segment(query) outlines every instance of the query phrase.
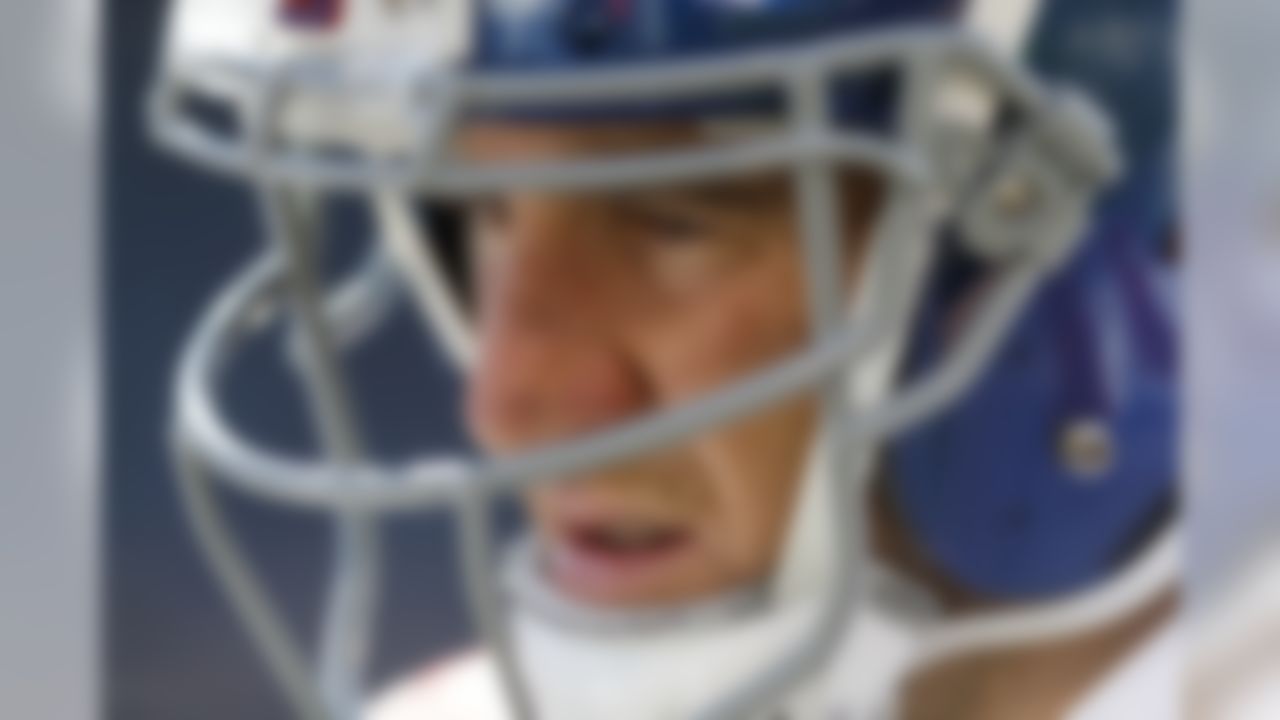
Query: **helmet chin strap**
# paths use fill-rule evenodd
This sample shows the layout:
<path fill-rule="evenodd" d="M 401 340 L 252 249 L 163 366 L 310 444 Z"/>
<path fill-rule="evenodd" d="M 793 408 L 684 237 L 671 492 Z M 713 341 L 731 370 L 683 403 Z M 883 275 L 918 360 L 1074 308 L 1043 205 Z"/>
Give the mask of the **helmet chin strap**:
<path fill-rule="evenodd" d="M 735 690 L 812 621 L 820 605 L 817 598 L 771 606 L 768 612 L 701 614 L 694 623 L 686 614 L 665 627 L 648 632 L 621 633 L 569 627 L 539 612 L 532 604 L 515 602 L 513 628 L 522 662 L 542 717 L 570 720 L 594 720 L 604 717 L 619 720 L 683 720 L 710 702 Z"/>

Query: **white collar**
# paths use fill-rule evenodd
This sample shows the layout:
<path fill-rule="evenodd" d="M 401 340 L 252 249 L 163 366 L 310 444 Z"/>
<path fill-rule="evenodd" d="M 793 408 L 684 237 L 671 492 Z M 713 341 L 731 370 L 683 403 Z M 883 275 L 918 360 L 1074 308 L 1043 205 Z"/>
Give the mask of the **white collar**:
<path fill-rule="evenodd" d="M 1185 716 L 1181 701 L 1181 664 L 1182 634 L 1178 623 L 1170 622 L 1128 655 L 1096 685 L 1068 717 L 1068 720 L 1115 720 L 1139 715 L 1146 720 L 1176 720 Z"/>

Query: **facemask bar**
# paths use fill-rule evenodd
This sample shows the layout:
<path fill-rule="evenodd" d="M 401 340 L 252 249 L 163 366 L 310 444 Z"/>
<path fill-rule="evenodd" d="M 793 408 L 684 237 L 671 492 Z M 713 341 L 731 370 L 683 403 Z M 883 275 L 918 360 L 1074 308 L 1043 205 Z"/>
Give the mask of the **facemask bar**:
<path fill-rule="evenodd" d="M 835 159 L 891 166 L 898 173 L 923 170 L 907 149 L 830 134 L 803 139 L 773 138 L 730 146 L 594 163 L 568 163 L 558 166 L 479 168 L 452 165 L 440 157 L 439 142 L 463 108 L 632 101 L 647 97 L 674 99 L 788 86 L 791 67 L 806 66 L 831 76 L 908 65 L 915 54 L 946 56 L 973 71 L 1019 110 L 1042 115 L 1048 108 L 1034 82 L 976 38 L 952 30 L 908 29 L 830 41 L 800 50 L 760 51 L 731 57 L 625 69 L 576 72 L 569 76 L 476 75 L 471 78 L 429 67 L 404 87 L 388 89 L 338 84 L 332 74 L 305 62 L 265 69 L 241 64 L 209 62 L 169 68 L 158 78 L 148 105 L 154 136 L 163 145 L 210 172 L 275 179 L 292 187 L 362 192 L 372 188 L 412 190 L 443 198 L 534 185 L 547 190 L 597 186 L 611 188 L 660 180 L 670 182 L 695 179 L 709 173 L 742 172 L 785 164 L 799 154 L 820 153 Z M 397 157 L 334 158 L 302 150 L 275 148 L 265 156 L 243 141 L 214 133 L 196 123 L 181 107 L 187 92 L 224 96 L 227 84 L 256 88 L 279 87 L 317 97 L 392 94 L 413 128 L 416 144 Z M 1067 135 L 1061 139 L 1091 167 L 1109 167 L 1112 158 L 1086 139 Z"/>
<path fill-rule="evenodd" d="M 469 582 L 477 596 L 481 619 L 511 676 L 518 676 L 496 607 L 483 599 L 495 595 L 482 581 L 489 554 L 485 502 L 492 493 L 514 491 L 672 443 L 807 389 L 820 389 L 828 399 L 823 415 L 834 432 L 835 468 L 851 468 L 876 443 L 937 411 L 967 387 L 986 363 L 1022 307 L 1059 255 L 1030 252 L 998 273 L 993 289 L 949 359 L 894 401 L 854 420 L 844 402 L 847 368 L 867 358 L 892 331 L 881 317 L 849 327 L 843 312 L 832 166 L 852 159 L 905 186 L 920 187 L 922 161 L 902 148 L 833 134 L 818 97 L 832 74 L 884 65 L 931 47 L 930 73 L 959 58 L 978 70 L 1036 121 L 1052 113 L 1052 107 L 1025 77 L 988 57 L 979 46 L 918 32 L 891 39 L 879 36 L 778 59 L 767 54 L 683 71 L 673 88 L 670 71 L 605 73 L 585 81 L 492 80 L 450 85 L 446 97 L 493 102 L 630 96 L 639 89 L 661 94 L 714 90 L 773 81 L 796 93 L 800 130 L 783 139 L 664 156 L 520 168 L 414 167 L 412 177 L 381 163 L 356 169 L 263 146 L 252 150 L 212 141 L 173 117 L 176 84 L 162 83 L 157 106 L 160 138 L 198 161 L 256 177 L 268 189 L 284 186 L 339 188 L 358 182 L 451 196 L 516 186 L 542 188 L 617 187 L 660 180 L 669 182 L 801 161 L 802 210 L 811 278 L 815 336 L 811 350 L 691 404 L 590 437 L 498 462 L 442 459 L 389 469 L 360 460 L 358 442 L 341 430 L 345 409 L 334 363 L 312 374 L 312 399 L 328 417 L 327 443 L 339 467 L 278 457 L 235 436 L 210 399 L 222 365 L 237 344 L 251 308 L 279 293 L 282 279 L 291 276 L 305 336 L 310 336 L 307 355 L 336 353 L 320 310 L 325 304 L 303 265 L 290 268 L 278 254 L 306 251 L 292 244 L 259 262 L 221 297 L 185 352 L 177 383 L 176 434 L 187 503 L 198 535 L 279 680 L 302 717 L 346 716 L 358 691 L 344 686 L 321 702 L 302 657 L 230 534 L 212 495 L 210 469 L 230 485 L 285 504 L 339 512 L 354 558 L 375 548 L 367 527 L 370 514 L 439 507 L 460 509 L 465 522 Z M 789 690 L 828 658 L 855 589 L 845 567 L 814 634 L 749 687 L 701 717 L 737 718 Z M 366 588 L 334 604 L 330 620 L 356 629 L 330 633 L 338 660 L 325 662 L 324 686 L 334 682 L 328 674 L 358 669 L 358 639 L 368 633 L 362 606 L 373 596 Z M 1065 132 L 1066 152 L 1088 165 L 1107 167 L 1107 148 L 1095 137 Z M 457 108 L 450 105 L 423 125 L 437 134 L 419 147 L 418 159 L 434 156 Z M 265 108 L 273 106 L 294 76 L 284 71 L 267 85 Z M 840 478 L 838 506 L 855 506 L 861 482 Z M 861 548 L 857 532 L 836 522 L 850 548 Z M 268 203 L 276 223 L 289 216 L 288 205 Z M 356 589 L 374 578 L 346 576 Z M 516 698 L 527 697 L 516 682 Z"/>
<path fill-rule="evenodd" d="M 342 380 L 336 341 L 323 314 L 325 304 L 318 243 L 322 234 L 318 203 L 279 187 L 263 187 L 259 192 L 272 238 L 288 264 L 286 283 L 291 301 L 290 313 L 297 323 L 295 336 L 302 349 L 295 362 L 326 453 L 344 472 L 366 455 L 347 387 Z M 340 513 L 336 521 L 334 563 L 319 654 L 321 685 L 327 691 L 326 703 L 341 715 L 358 713 L 375 611 L 382 559 L 376 519 L 368 513 L 351 510 Z"/>
<path fill-rule="evenodd" d="M 182 374 L 180 406 L 184 423 L 204 439 L 207 454 L 218 459 L 218 466 L 246 479 L 243 489 L 293 504 L 315 507 L 341 505 L 393 511 L 397 505 L 411 510 L 438 503 L 453 494 L 460 467 L 456 462 L 444 461 L 384 471 L 367 467 L 359 467 L 360 485 L 386 487 L 364 487 L 350 493 L 335 486 L 321 465 L 292 461 L 257 450 L 236 437 L 204 398 L 203 390 L 217 377 L 216 349 L 223 344 L 221 333 L 208 330 L 192 343 L 200 348 Z M 662 416 L 662 424 L 673 423 L 682 433 L 759 407 L 813 382 L 816 377 L 830 372 L 852 345 L 872 338 L 848 333 L 820 340 L 807 360 L 784 363 L 746 382 L 746 400 L 733 400 L 714 393 L 706 404 L 714 409 L 698 413 L 672 413 Z M 522 169 L 530 188 L 561 187 L 574 176 L 594 187 L 614 187 L 635 182 L 665 179 L 660 167 L 646 167 L 644 173 L 623 171 L 621 178 L 608 178 L 609 162 L 604 160 L 605 169 L 587 172 L 594 163 L 569 163 Z M 1040 119 L 1054 112 L 1044 95 L 1031 92 L 1025 80 L 1007 85 L 997 81 L 1013 72 L 1008 70 L 990 77 L 996 87 L 1011 87 L 1011 97 Z M 640 424 L 629 426 L 641 432 L 602 434 L 600 444 L 606 458 L 617 445 L 635 442 L 661 444 L 676 438 Z M 879 156 L 863 156 L 861 164 L 910 181 L 921 163 L 885 164 Z M 1085 158 L 1110 155 L 1094 140 L 1066 135 L 1062 139 L 1070 146 L 1063 151 Z M 520 459 L 526 465 L 531 459 L 535 467 L 554 466 L 561 460 L 554 451 L 543 451 Z M 521 473 L 508 462 L 488 465 L 482 475 L 503 477 Z M 224 326 L 233 321 L 234 308 L 225 307 L 207 324 Z M 502 169 L 488 170 L 499 188 L 519 184 L 511 181 L 498 182 Z M 593 464 L 601 453 L 587 453 L 580 460 Z M 702 175 L 733 170 L 702 168 Z M 951 53 L 939 51 L 936 56 L 945 61 Z M 825 148 L 810 147 L 809 152 L 820 155 Z M 570 462 L 576 468 L 584 462 Z"/>
<path fill-rule="evenodd" d="M 780 660 L 768 665 L 742 685 L 740 690 L 697 713 L 699 720 L 754 717 L 792 696 L 821 674 L 847 637 L 856 601 L 867 594 L 865 575 L 854 570 L 873 561 L 867 507 L 879 438 L 861 430 L 860 423 L 873 408 L 854 404 L 851 383 L 859 378 L 864 363 L 850 363 L 844 371 L 828 378 L 821 387 L 823 423 L 828 440 L 819 447 L 824 468 L 813 480 L 828 482 L 829 543 L 833 550 L 829 583 L 809 632 L 785 651 Z M 868 266 L 862 271 L 857 303 L 849 310 L 844 275 L 847 259 L 841 256 L 845 242 L 836 183 L 838 165 L 817 157 L 806 158 L 796 172 L 802 232 L 805 239 L 812 325 L 820 335 L 839 332 L 849 321 L 875 313 L 889 318 L 884 343 L 877 349 L 891 357 L 897 354 L 911 325 L 936 248 L 935 228 L 946 209 L 928 201 L 930 192 L 944 192 L 942 187 L 887 179 L 887 199 L 870 245 Z M 926 110 L 939 76 L 933 55 L 925 55 L 904 69 L 899 135 L 910 147 L 926 143 L 933 129 Z M 824 132 L 834 116 L 826 78 L 800 67 L 791 86 L 792 128 L 796 135 Z M 875 354 L 865 359 L 876 363 Z"/>
<path fill-rule="evenodd" d="M 264 220 L 275 251 L 285 259 L 285 290 L 290 302 L 289 313 L 294 322 L 294 369 L 302 381 L 306 398 L 325 452 L 343 475 L 367 454 L 348 389 L 342 377 L 338 344 L 325 313 L 326 303 L 321 257 L 324 232 L 320 200 L 264 180 L 258 189 Z M 337 716 L 356 716 L 363 701 L 363 686 L 373 630 L 383 560 L 376 516 L 358 510 L 342 510 L 335 519 L 335 546 L 319 649 L 318 680 L 327 707 Z M 259 116 L 250 124 L 251 139 L 263 153 L 276 144 L 273 118 L 281 97 L 275 91 L 266 97 Z"/>

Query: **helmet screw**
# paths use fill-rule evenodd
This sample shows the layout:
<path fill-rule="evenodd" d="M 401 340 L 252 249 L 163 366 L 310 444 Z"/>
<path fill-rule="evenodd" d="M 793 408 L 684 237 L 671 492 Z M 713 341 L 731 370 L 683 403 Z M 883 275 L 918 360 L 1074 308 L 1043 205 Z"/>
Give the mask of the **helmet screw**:
<path fill-rule="evenodd" d="M 1115 459 L 1115 450 L 1113 434 L 1105 421 L 1099 418 L 1076 418 L 1065 425 L 1059 440 L 1059 453 L 1064 466 L 1082 481 L 1098 481 L 1112 469 Z"/>
<path fill-rule="evenodd" d="M 1027 216 L 1035 207 L 1038 202 L 1038 193 L 1034 185 L 1023 175 L 1014 175 L 1001 181 L 995 191 L 995 202 L 997 206 L 1004 215 L 1015 218 Z"/>

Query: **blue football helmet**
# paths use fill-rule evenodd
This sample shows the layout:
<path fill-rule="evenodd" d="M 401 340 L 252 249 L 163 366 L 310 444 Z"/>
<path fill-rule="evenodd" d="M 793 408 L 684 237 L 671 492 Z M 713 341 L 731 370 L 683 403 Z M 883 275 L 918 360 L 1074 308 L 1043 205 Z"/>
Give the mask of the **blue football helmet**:
<path fill-rule="evenodd" d="M 1167 590 L 1176 577 L 1177 342 L 1171 246 L 1177 233 L 1172 151 L 1176 128 L 1172 48 L 1176 8 L 1171 0 L 198 0 L 174 0 L 148 113 L 157 142 L 198 166 L 247 181 L 260 192 L 271 246 L 213 302 L 187 347 L 176 376 L 173 435 L 188 509 L 198 537 L 297 713 L 309 719 L 357 716 L 377 577 L 377 520 L 388 514 L 446 508 L 459 514 L 466 585 L 518 717 L 601 717 L 547 704 L 515 617 L 526 611 L 568 634 L 741 622 L 798 604 L 806 609 L 769 650 L 700 696 L 646 710 L 640 717 L 738 718 L 783 708 L 839 655 L 857 606 L 890 586 L 869 548 L 866 519 L 872 475 L 882 469 L 890 497 L 928 558 L 962 587 L 1021 609 L 929 625 L 911 661 L 915 667 L 959 653 L 1056 637 L 1114 620 Z M 689 404 L 502 461 L 437 455 L 393 464 L 365 456 L 338 367 L 341 348 L 366 336 L 402 300 L 415 305 L 463 372 L 474 354 L 467 314 L 445 250 L 418 218 L 418 204 L 450 202 L 506 189 L 623 188 L 763 170 L 783 170 L 795 178 L 809 277 L 814 338 L 793 357 Z M 540 584 L 518 548 L 498 578 L 486 508 L 492 499 L 680 440 L 798 393 L 822 391 L 824 420 L 786 550 L 768 589 L 658 614 L 605 614 L 577 606 Z M 315 675 L 231 537 L 211 489 L 215 480 L 269 501 L 333 513 L 341 544 Z M 543 122 L 680 117 L 741 128 L 703 146 L 647 154 L 522 164 L 470 164 L 450 153 L 450 138 L 472 118 L 497 116 Z M 236 351 L 280 314 L 292 323 L 288 346 L 319 421 L 327 457 L 303 460 L 274 452 L 239 434 L 217 408 L 218 382 Z M 317 201 L 333 192 L 367 198 L 380 238 L 361 270 L 332 292 L 319 280 Z M 851 307 L 842 290 L 836 174 L 843 166 L 874 170 L 886 187 L 858 297 Z"/>

